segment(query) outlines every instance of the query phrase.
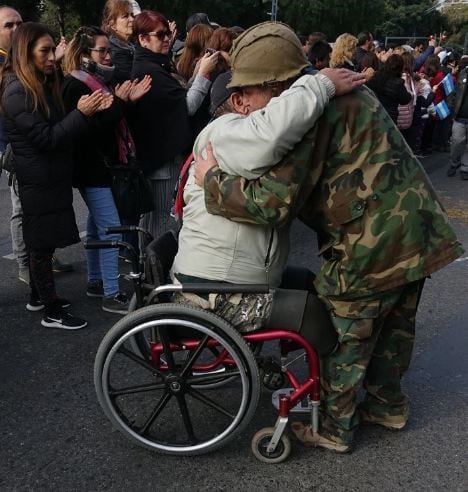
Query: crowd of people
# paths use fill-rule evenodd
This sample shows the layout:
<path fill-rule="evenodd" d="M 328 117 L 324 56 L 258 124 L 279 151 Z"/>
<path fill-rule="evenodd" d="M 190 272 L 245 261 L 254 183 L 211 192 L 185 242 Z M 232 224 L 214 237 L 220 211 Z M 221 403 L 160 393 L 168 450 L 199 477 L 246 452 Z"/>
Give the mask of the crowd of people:
<path fill-rule="evenodd" d="M 56 295 L 52 262 L 55 250 L 80 241 L 73 211 L 73 186 L 78 188 L 89 210 L 87 239 L 115 239 L 120 236 L 106 233 L 106 226 L 140 223 L 157 237 L 169 229 L 180 230 L 178 251 L 171 274 L 174 282 L 269 283 L 274 293 L 257 295 L 179 295 L 173 301 L 193 304 L 219 313 L 241 331 L 275 326 L 277 307 L 291 299 L 285 291 L 293 289 L 307 293 L 295 307 L 302 316 L 285 328 L 297 331 L 314 344 L 322 357 L 323 387 L 322 419 L 319 434 L 299 423 L 292 427 L 299 440 L 339 452 L 349 452 L 359 419 L 399 430 L 406 425 L 410 408 L 399 382 L 409 365 L 414 340 L 415 316 L 425 278 L 457 258 L 463 252 L 442 207 L 415 154 L 448 150 L 453 117 L 451 177 L 461 165 L 468 122 L 464 57 L 458 60 L 431 40 L 422 54 L 408 45 L 381 48 L 367 31 L 356 36 L 344 32 L 332 45 L 321 32 L 300 40 L 286 25 L 268 22 L 248 29 L 213 26 L 206 14 L 194 14 L 187 22 L 184 46 L 177 39 L 177 27 L 159 12 L 144 10 L 136 15 L 129 0 L 107 0 L 101 27 L 82 26 L 65 47 L 65 40 L 56 46 L 47 26 L 22 20 L 20 14 L 10 7 L 0 7 L 0 41 L 6 54 L 0 79 L 3 137 L 13 153 L 15 176 L 11 186 L 22 207 L 21 229 L 28 256 L 31 292 L 28 310 L 44 310 L 42 326 L 77 330 L 87 324 L 68 312 L 69 301 Z M 125 314 L 130 303 L 118 286 L 119 252 L 105 249 L 87 251 L 88 296 L 102 298 L 103 310 Z M 133 216 L 121 213 L 112 190 L 114 169 L 135 163 L 144 171 L 154 198 L 154 210 Z M 289 223 L 297 216 L 316 232 L 323 262 L 318 275 L 286 268 L 289 246 Z M 315 329 L 317 298 L 329 322 L 318 328 L 334 332 L 333 346 L 322 347 L 323 335 Z M 193 149 L 176 201 L 183 208 L 181 225 L 171 215 L 174 188 Z M 367 393 L 358 413 L 356 393 L 363 379 Z M 468 178 L 468 169 L 461 167 L 462 178 Z"/>

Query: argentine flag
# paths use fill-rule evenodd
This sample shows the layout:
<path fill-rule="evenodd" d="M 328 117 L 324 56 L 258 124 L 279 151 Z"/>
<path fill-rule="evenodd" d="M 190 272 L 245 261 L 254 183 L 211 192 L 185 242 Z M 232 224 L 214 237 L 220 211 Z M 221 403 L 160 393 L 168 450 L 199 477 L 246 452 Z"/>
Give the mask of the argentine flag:
<path fill-rule="evenodd" d="M 447 96 L 452 93 L 455 89 L 453 79 L 451 74 L 448 74 L 441 82 L 442 85 L 446 95 Z"/>
<path fill-rule="evenodd" d="M 436 113 L 440 120 L 442 120 L 446 118 L 450 115 L 450 111 L 445 101 L 442 101 L 436 105 L 435 106 Z"/>

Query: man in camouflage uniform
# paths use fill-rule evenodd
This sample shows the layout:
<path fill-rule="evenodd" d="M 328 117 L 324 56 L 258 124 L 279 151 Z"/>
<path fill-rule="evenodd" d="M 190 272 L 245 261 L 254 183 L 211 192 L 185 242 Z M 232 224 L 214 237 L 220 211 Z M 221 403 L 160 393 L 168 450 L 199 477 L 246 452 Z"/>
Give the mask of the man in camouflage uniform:
<path fill-rule="evenodd" d="M 304 442 L 341 452 L 350 452 L 354 432 L 359 422 L 356 406 L 356 392 L 363 381 L 367 392 L 360 409 L 361 420 L 393 429 L 402 429 L 408 420 L 408 399 L 402 392 L 400 381 L 410 362 L 414 339 L 416 312 L 425 277 L 457 259 L 463 252 L 439 200 L 422 167 L 410 150 L 398 130 L 371 91 L 362 89 L 332 101 L 317 124 L 282 161 L 258 179 L 250 181 L 221 172 L 211 151 L 206 159 L 197 158 L 196 180 L 204 185 L 207 211 L 233 220 L 268 226 L 283 226 L 297 216 L 317 233 L 321 254 L 325 260 L 315 280 L 315 286 L 322 300 L 328 306 L 339 341 L 339 347 L 334 353 L 322 360 L 322 417 L 319 433 L 313 434 L 309 425 L 293 424 L 294 433 Z M 236 55 L 239 51 L 240 39 L 232 55 L 233 73 L 236 73 Z"/>

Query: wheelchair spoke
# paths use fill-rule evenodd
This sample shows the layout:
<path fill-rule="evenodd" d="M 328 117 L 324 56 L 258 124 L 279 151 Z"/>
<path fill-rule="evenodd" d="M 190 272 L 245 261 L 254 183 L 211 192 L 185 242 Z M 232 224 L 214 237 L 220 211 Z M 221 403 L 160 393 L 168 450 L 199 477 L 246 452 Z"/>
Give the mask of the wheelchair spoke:
<path fill-rule="evenodd" d="M 191 396 L 196 399 L 202 403 L 224 415 L 232 419 L 236 416 L 232 414 L 222 406 L 215 402 L 211 399 L 198 391 L 192 388 L 191 387 L 188 391 Z"/>
<path fill-rule="evenodd" d="M 166 361 L 168 367 L 171 372 L 175 372 L 176 368 L 176 364 L 175 363 L 173 354 L 170 347 L 170 342 L 169 337 L 167 333 L 167 329 L 162 327 L 159 330 L 159 334 L 161 342 L 163 346 L 163 350 L 165 355 Z"/>
<path fill-rule="evenodd" d="M 192 445 L 196 444 L 198 442 L 195 437 L 192 423 L 188 409 L 186 400 L 184 395 L 180 394 L 177 397 L 179 407 L 189 440 Z"/>
<path fill-rule="evenodd" d="M 162 372 L 157 369 L 152 365 L 131 351 L 122 346 L 118 348 L 118 352 L 124 355 L 143 367 L 163 378 L 164 378 L 164 376 Z"/>
<path fill-rule="evenodd" d="M 193 376 L 187 379 L 186 383 L 190 385 L 196 385 L 218 381 L 221 379 L 229 378 L 235 376 L 240 376 L 240 370 L 232 370 L 234 371 L 229 371 L 217 373 L 210 373 L 203 375 L 199 375 Z"/>
<path fill-rule="evenodd" d="M 151 414 L 143 426 L 140 430 L 142 434 L 145 434 L 153 424 L 155 420 L 166 406 L 172 396 L 170 393 L 166 392 L 162 396 Z"/>
<path fill-rule="evenodd" d="M 111 397 L 115 397 L 128 394 L 132 394 L 152 391 L 159 390 L 165 390 L 165 383 L 152 383 L 143 385 L 128 387 L 117 389 L 113 389 L 108 392 Z"/>
<path fill-rule="evenodd" d="M 191 355 L 189 359 L 185 365 L 181 373 L 181 377 L 182 377 L 186 376 L 189 371 L 201 353 L 204 349 L 209 339 L 210 338 L 207 334 L 199 344 L 196 350 Z"/>

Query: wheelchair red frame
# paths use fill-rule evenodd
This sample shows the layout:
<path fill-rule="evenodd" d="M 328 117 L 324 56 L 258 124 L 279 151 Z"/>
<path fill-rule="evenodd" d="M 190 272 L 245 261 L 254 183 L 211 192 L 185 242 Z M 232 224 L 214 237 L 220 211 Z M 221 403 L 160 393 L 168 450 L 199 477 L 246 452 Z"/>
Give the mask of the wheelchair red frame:
<path fill-rule="evenodd" d="M 204 349 L 214 350 L 215 359 L 208 362 L 190 365 L 190 374 L 201 374 L 212 375 L 212 380 L 233 377 L 229 370 L 236 367 L 254 373 L 258 368 L 250 347 L 266 342 L 278 341 L 281 355 L 280 371 L 289 383 L 291 388 L 278 390 L 278 417 L 274 426 L 260 430 L 253 438 L 251 448 L 257 458 L 266 463 L 279 463 L 287 458 L 292 447 L 285 431 L 291 413 L 300 402 L 306 401 L 305 409 L 310 412 L 313 432 L 318 431 L 318 415 L 320 400 L 320 363 L 316 350 L 298 333 L 282 329 L 264 330 L 240 334 L 230 325 L 213 314 L 187 307 L 183 308 L 168 304 L 155 304 L 137 310 L 123 318 L 111 329 L 102 342 L 97 354 L 95 368 L 95 383 L 99 400 L 107 416 L 121 432 L 141 445 L 169 454 L 191 455 L 204 453 L 220 447 L 225 442 L 196 447 L 160 444 L 152 446 L 145 433 L 147 429 L 138 435 L 131 423 L 132 418 L 125 416 L 116 402 L 119 396 L 158 389 L 165 392 L 160 402 L 168 395 L 178 402 L 184 423 L 187 429 L 192 427 L 184 395 L 185 390 L 190 391 L 188 379 L 182 378 L 183 374 L 169 367 L 168 356 L 173 360 L 173 356 L 179 352 L 195 354 Z M 167 337 L 149 340 L 149 354 L 142 355 L 138 350 L 127 349 L 124 345 L 135 336 L 134 332 L 143 333 L 145 326 L 153 320 L 153 313 L 157 318 L 158 323 L 166 324 L 188 323 L 207 331 L 206 339 L 178 337 L 175 342 Z M 168 284 L 149 289 L 149 293 L 146 297 L 152 304 L 164 292 L 268 292 L 268 286 L 217 284 L 197 284 L 175 285 Z M 146 371 L 152 383 L 125 388 L 112 388 L 109 366 L 122 354 Z M 142 306 L 144 302 L 142 260 L 138 263 L 134 254 L 133 268 L 128 278 L 135 283 L 135 307 Z M 307 363 L 307 376 L 301 381 L 289 367 L 291 362 L 286 360 L 288 354 L 299 349 L 304 351 L 304 358 Z M 119 241 L 97 241 L 87 243 L 87 248 L 132 247 Z M 250 396 L 257 399 L 239 432 L 244 428 L 254 413 L 259 394 L 258 387 L 253 383 L 249 387 L 251 392 Z M 216 377 L 217 371 L 227 369 L 226 376 Z M 130 228 L 113 228 L 112 232 L 125 232 Z M 245 398 L 245 374 L 242 383 L 242 398 Z M 253 382 L 259 373 L 250 376 Z M 239 354 L 244 357 L 239 365 Z M 154 414 L 159 412 L 157 403 Z M 242 347 L 239 338 L 245 342 Z M 129 229 L 140 230 L 136 226 Z M 213 349 L 221 348 L 220 353 Z"/>

